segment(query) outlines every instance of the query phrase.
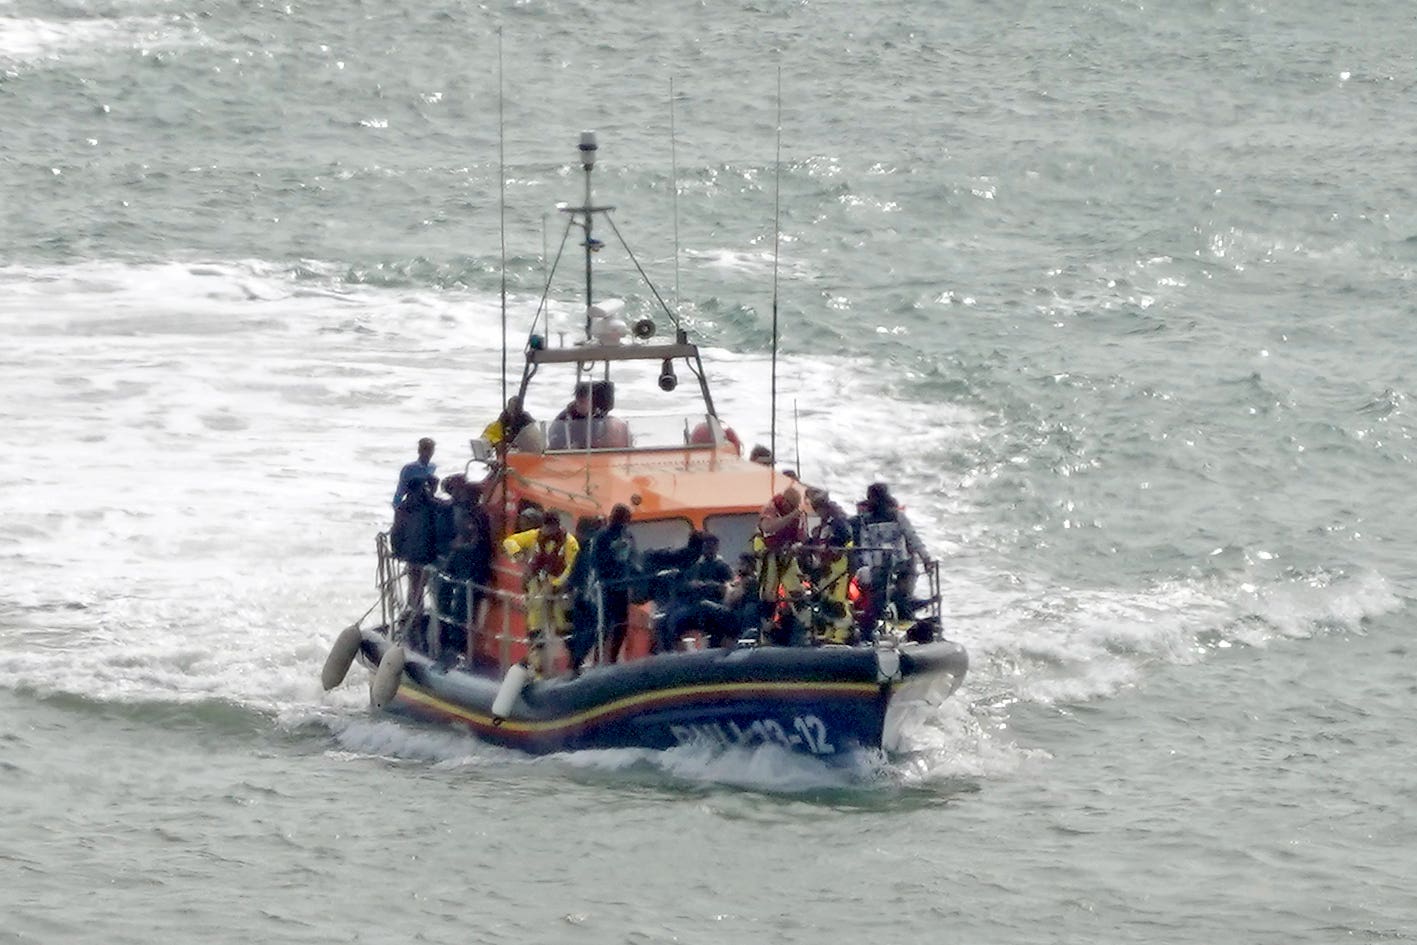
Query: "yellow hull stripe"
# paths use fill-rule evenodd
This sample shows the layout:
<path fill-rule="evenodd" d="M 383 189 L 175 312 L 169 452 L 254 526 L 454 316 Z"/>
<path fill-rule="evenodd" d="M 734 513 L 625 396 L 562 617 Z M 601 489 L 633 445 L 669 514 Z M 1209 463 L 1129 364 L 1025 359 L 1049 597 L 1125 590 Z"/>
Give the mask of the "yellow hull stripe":
<path fill-rule="evenodd" d="M 543 733 L 583 724 L 603 715 L 614 714 L 646 704 L 686 700 L 705 695 L 737 696 L 753 692 L 798 697 L 825 694 L 852 695 L 871 698 L 880 692 L 880 686 L 874 683 L 854 682 L 765 682 L 718 683 L 677 687 L 632 695 L 567 716 L 555 719 L 518 721 L 508 719 L 498 727 L 500 731 L 515 734 Z M 441 699 L 405 680 L 398 690 L 397 697 L 424 706 L 437 712 L 482 727 L 493 727 L 492 716 Z"/>

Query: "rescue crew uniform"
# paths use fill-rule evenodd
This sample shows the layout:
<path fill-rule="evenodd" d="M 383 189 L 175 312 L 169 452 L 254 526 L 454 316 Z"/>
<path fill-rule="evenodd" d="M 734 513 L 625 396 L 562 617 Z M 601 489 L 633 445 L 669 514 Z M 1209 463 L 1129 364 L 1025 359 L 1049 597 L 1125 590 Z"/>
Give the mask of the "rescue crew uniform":
<path fill-rule="evenodd" d="M 846 644 L 851 641 L 854 618 L 852 606 L 847 597 L 850 588 L 849 551 L 852 547 L 851 527 L 843 511 L 833 503 L 814 507 L 822 519 L 808 537 L 812 591 L 816 606 L 814 629 L 823 643 Z"/>
<path fill-rule="evenodd" d="M 808 626 L 810 616 L 801 571 L 796 554 L 796 546 L 807 537 L 801 516 L 780 525 L 773 532 L 764 528 L 767 521 L 781 518 L 801 509 L 782 494 L 778 494 L 761 510 L 757 534 L 753 538 L 752 547 L 758 559 L 758 591 L 763 613 L 770 616 L 770 622 L 775 622 L 779 601 L 784 597 L 798 627 Z M 771 642 L 783 643 L 792 642 L 780 636 Z"/>
<path fill-rule="evenodd" d="M 579 551 L 579 544 L 574 536 L 559 528 L 550 533 L 544 526 L 512 534 L 503 541 L 503 549 L 511 557 L 524 556 L 526 560 L 524 579 L 527 630 L 533 646 L 533 654 L 546 644 L 542 632 L 548 630 L 560 636 L 566 635 L 570 627 L 569 613 L 564 590 Z M 531 659 L 532 668 L 538 671 L 540 659 Z"/>

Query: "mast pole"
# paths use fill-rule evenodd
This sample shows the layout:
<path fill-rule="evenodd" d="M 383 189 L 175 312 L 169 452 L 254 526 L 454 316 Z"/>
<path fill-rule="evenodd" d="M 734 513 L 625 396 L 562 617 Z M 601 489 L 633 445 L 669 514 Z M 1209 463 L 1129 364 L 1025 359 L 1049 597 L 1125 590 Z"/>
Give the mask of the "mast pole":
<path fill-rule="evenodd" d="M 591 338 L 591 307 L 593 303 L 592 284 L 593 223 L 592 184 L 591 176 L 598 148 L 595 131 L 586 131 L 581 133 L 579 148 L 585 179 L 584 223 L 585 295 L 585 328 L 587 341 Z"/>
<path fill-rule="evenodd" d="M 506 224 L 506 203 L 505 144 L 503 50 L 503 34 L 500 25 L 497 30 L 498 44 L 498 112 L 499 206 L 499 226 L 501 261 L 500 307 L 501 311 L 501 403 L 504 407 L 508 400 L 507 283 Z"/>
<path fill-rule="evenodd" d="M 770 406 L 770 450 L 772 454 L 774 471 L 776 470 L 777 454 L 776 440 L 777 426 L 777 376 L 779 337 L 779 313 L 778 284 L 780 241 L 780 184 L 782 128 L 781 68 L 779 64 L 777 76 L 777 105 L 776 148 L 774 188 L 774 226 L 772 300 L 771 383 Z"/>

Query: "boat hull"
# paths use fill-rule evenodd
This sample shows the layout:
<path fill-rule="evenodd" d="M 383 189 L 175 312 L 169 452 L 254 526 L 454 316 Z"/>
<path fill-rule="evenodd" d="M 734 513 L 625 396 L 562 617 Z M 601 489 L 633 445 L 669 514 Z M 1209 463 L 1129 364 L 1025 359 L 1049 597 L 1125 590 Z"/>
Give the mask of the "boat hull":
<path fill-rule="evenodd" d="M 927 688 L 938 697 L 954 691 L 968 669 L 964 648 L 946 640 L 880 651 L 855 647 L 718 649 L 670 654 L 590 669 L 580 675 L 531 682 L 522 689 L 504 720 L 491 711 L 501 685 L 498 679 L 458 670 L 444 670 L 420 654 L 408 653 L 399 688 L 385 708 L 404 716 L 459 726 L 492 743 L 536 754 L 582 749 L 631 748 L 666 749 L 680 745 L 747 746 L 772 743 L 797 752 L 830 758 L 860 748 L 880 748 L 891 701 L 899 693 Z M 393 643 L 379 630 L 365 630 L 360 656 L 367 665 L 377 666 Z"/>

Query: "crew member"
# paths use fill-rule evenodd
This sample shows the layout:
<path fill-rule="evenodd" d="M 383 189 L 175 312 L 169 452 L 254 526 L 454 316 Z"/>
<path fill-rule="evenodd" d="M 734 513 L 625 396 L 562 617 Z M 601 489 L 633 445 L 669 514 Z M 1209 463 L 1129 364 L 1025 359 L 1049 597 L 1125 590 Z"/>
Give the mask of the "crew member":
<path fill-rule="evenodd" d="M 806 537 L 806 518 L 800 490 L 793 486 L 774 496 L 760 512 L 757 532 L 753 540 L 753 548 L 759 559 L 758 586 L 762 610 L 770 622 L 766 641 L 782 645 L 803 642 L 802 618 L 806 616 L 803 584 L 795 552 L 797 547 Z M 779 612 L 779 603 L 785 599 L 786 610 Z"/>
<path fill-rule="evenodd" d="M 514 533 L 503 541 L 503 549 L 509 556 L 525 558 L 524 583 L 526 607 L 526 625 L 533 647 L 528 661 L 535 674 L 550 666 L 550 661 L 544 651 L 550 645 L 550 634 L 565 635 L 569 628 L 568 610 L 563 592 L 579 552 L 579 542 L 566 532 L 558 515 L 548 512 L 539 528 Z"/>
<path fill-rule="evenodd" d="M 811 593 L 814 603 L 814 629 L 824 643 L 845 644 L 851 641 L 853 622 L 852 608 L 848 600 L 849 581 L 848 552 L 852 545 L 852 528 L 848 516 L 824 489 L 809 487 L 806 491 L 806 499 L 820 520 L 811 531 L 802 555 L 804 569 L 811 583 Z"/>
<path fill-rule="evenodd" d="M 505 442 L 508 448 L 512 447 L 520 433 L 534 422 L 533 416 L 523 408 L 521 398 L 517 395 L 512 395 L 497 418 L 484 429 L 481 437 L 496 447 Z"/>

